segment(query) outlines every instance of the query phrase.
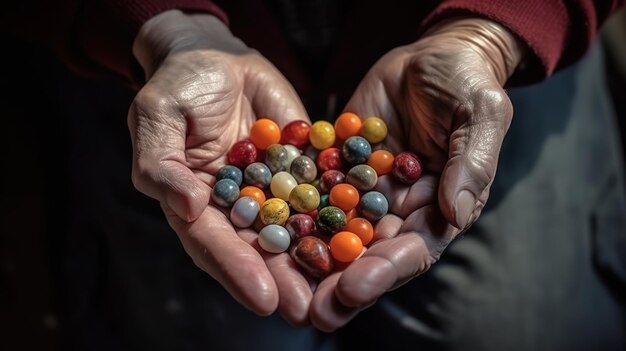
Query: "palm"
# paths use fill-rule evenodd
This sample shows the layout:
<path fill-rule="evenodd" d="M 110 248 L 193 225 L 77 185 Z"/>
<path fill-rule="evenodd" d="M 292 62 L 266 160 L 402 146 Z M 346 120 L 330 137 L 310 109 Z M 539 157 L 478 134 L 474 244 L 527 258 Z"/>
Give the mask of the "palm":
<path fill-rule="evenodd" d="M 140 190 L 160 200 L 168 221 L 179 237 L 185 249 L 197 265 L 221 283 L 240 303 L 260 314 L 271 314 L 277 307 L 287 320 L 295 324 L 304 323 L 308 318 L 307 314 L 312 292 L 308 283 L 291 262 L 287 254 L 277 255 L 264 255 L 256 243 L 256 234 L 251 230 L 235 230 L 224 210 L 213 205 L 210 201 L 211 188 L 215 180 L 213 175 L 223 166 L 229 149 L 236 141 L 246 138 L 252 125 L 257 117 L 270 117 L 283 126 L 294 119 L 307 119 L 306 114 L 293 90 L 280 74 L 266 61 L 254 53 L 236 56 L 213 51 L 191 51 L 178 54 L 167 59 L 138 95 L 129 114 L 129 123 L 135 148 L 134 181 Z M 163 187 L 170 191 L 162 195 Z"/>

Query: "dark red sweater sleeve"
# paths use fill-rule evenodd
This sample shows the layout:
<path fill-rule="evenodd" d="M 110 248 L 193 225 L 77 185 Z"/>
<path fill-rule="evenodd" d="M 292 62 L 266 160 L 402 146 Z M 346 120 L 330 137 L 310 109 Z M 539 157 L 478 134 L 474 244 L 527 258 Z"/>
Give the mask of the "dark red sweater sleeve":
<path fill-rule="evenodd" d="M 421 24 L 422 31 L 439 21 L 456 15 L 467 15 L 484 17 L 500 23 L 518 36 L 530 48 L 525 67 L 517 72 L 510 82 L 521 84 L 539 81 L 550 75 L 556 70 L 567 66 L 581 58 L 590 47 L 600 27 L 608 17 L 624 4 L 624 0 L 564 0 L 560 1 L 532 0 L 515 1 L 505 0 L 447 0 L 441 2 Z"/>

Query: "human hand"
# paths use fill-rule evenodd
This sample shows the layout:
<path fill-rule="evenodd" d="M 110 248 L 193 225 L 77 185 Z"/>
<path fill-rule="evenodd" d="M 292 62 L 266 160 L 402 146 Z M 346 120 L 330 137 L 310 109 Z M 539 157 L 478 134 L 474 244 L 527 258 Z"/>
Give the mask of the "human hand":
<path fill-rule="evenodd" d="M 387 122 L 390 132 L 383 146 L 395 153 L 409 149 L 419 154 L 425 175 L 411 186 L 401 184 L 388 175 L 379 179 L 378 190 L 384 193 L 390 201 L 390 213 L 376 224 L 374 243 L 362 256 L 343 271 L 331 275 L 318 286 L 311 305 L 311 321 L 320 329 L 330 331 L 344 325 L 363 309 L 371 305 L 383 294 L 398 287 L 428 270 L 437 260 L 450 242 L 477 219 L 488 198 L 490 186 L 494 178 L 501 144 L 510 124 L 513 112 L 511 103 L 502 87 L 522 59 L 523 49 L 515 37 L 502 27 L 488 20 L 461 18 L 439 24 L 413 44 L 392 50 L 375 64 L 360 84 L 345 109 L 363 117 L 378 116 Z"/>
<path fill-rule="evenodd" d="M 134 148 L 132 178 L 137 189 L 160 202 L 167 219 L 195 264 L 214 278 L 241 304 L 259 315 L 268 315 L 278 309 L 285 319 L 294 324 L 308 323 L 308 309 L 313 292 L 308 281 L 297 269 L 287 254 L 271 255 L 262 253 L 256 242 L 256 234 L 252 229 L 236 230 L 225 213 L 210 201 L 211 187 L 215 180 L 214 176 L 225 163 L 225 157 L 234 143 L 247 137 L 256 117 L 270 117 L 282 127 L 296 119 L 309 119 L 295 91 L 273 65 L 233 36 L 217 18 L 203 14 L 188 15 L 178 11 L 168 11 L 148 21 L 142 28 L 134 44 L 134 53 L 145 71 L 147 82 L 136 96 L 129 111 L 128 122 Z"/>

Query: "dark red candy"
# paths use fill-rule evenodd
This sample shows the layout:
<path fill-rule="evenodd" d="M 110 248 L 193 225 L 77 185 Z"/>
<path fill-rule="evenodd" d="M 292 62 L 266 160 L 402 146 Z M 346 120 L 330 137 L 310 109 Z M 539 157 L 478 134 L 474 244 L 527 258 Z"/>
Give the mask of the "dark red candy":
<path fill-rule="evenodd" d="M 342 151 L 338 148 L 331 147 L 326 149 L 322 150 L 317 156 L 316 162 L 318 170 L 321 173 L 330 170 L 341 170 L 343 166 L 343 160 Z"/>
<path fill-rule="evenodd" d="M 307 236 L 314 235 L 316 232 L 316 228 L 315 221 L 312 217 L 307 214 L 298 213 L 293 215 L 288 218 L 284 225 L 290 235 L 292 240 L 296 240 L 302 237 Z"/>
<path fill-rule="evenodd" d="M 320 179 L 319 187 L 322 193 L 329 193 L 332 188 L 336 185 L 345 182 L 346 177 L 341 171 L 335 170 L 326 170 L 322 175 Z"/>
<path fill-rule="evenodd" d="M 306 122 L 301 120 L 291 122 L 284 127 L 281 134 L 281 144 L 290 144 L 295 146 L 300 149 L 304 149 L 308 145 L 309 141 L 309 133 L 311 128 L 310 124 Z"/>
<path fill-rule="evenodd" d="M 417 155 L 410 152 L 402 152 L 396 156 L 393 162 L 393 166 L 392 171 L 393 175 L 400 181 L 406 184 L 413 184 L 421 177 L 422 171 L 421 163 Z"/>
<path fill-rule="evenodd" d="M 250 164 L 256 161 L 258 154 L 257 149 L 253 143 L 250 140 L 246 139 L 237 142 L 233 145 L 228 155 L 228 160 L 229 164 L 236 166 L 243 169 Z"/>
<path fill-rule="evenodd" d="M 290 250 L 290 255 L 302 270 L 314 278 L 318 279 L 322 279 L 332 272 L 334 266 L 332 257 L 326 243 L 319 238 L 314 236 L 306 236 L 297 240 Z"/>

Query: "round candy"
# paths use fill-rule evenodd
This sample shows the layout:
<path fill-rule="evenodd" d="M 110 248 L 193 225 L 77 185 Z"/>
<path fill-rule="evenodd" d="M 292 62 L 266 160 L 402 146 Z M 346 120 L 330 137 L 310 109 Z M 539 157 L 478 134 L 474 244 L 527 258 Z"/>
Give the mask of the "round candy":
<path fill-rule="evenodd" d="M 300 184 L 293 188 L 289 196 L 289 204 L 298 212 L 303 213 L 307 213 L 314 210 L 319 206 L 320 200 L 320 196 L 317 190 L 314 186 L 304 183 L 306 184 Z"/>
<path fill-rule="evenodd" d="M 260 207 L 257 201 L 252 197 L 244 196 L 246 197 L 240 197 L 233 205 L 231 209 L 230 215 L 230 219 L 233 224 L 237 227 L 242 228 L 246 228 L 251 226 L 254 222 L 259 212 Z"/>
<path fill-rule="evenodd" d="M 314 161 L 306 155 L 296 157 L 291 164 L 290 172 L 299 184 L 304 183 L 308 183 L 314 181 L 317 175 L 317 168 Z"/>
<path fill-rule="evenodd" d="M 350 163 L 354 164 L 358 164 L 365 163 L 368 159 L 372 153 L 372 149 L 370 143 L 364 138 L 360 136 L 352 136 L 347 139 L 344 143 L 342 149 L 342 154 L 345 160 Z"/>
<path fill-rule="evenodd" d="M 211 199 L 218 205 L 224 207 L 229 207 L 238 199 L 239 195 L 239 187 L 236 182 L 231 179 L 223 179 L 216 182 L 211 193 Z"/>
<path fill-rule="evenodd" d="M 343 166 L 343 160 L 342 151 L 338 148 L 331 147 L 323 150 L 317 155 L 316 163 L 317 167 L 320 172 L 324 172 L 331 169 L 336 170 L 341 170 Z"/>
<path fill-rule="evenodd" d="M 346 231 L 354 233 L 360 238 L 363 245 L 369 244 L 373 238 L 374 233 L 374 229 L 371 223 L 367 219 L 357 217 L 349 220 L 346 227 Z"/>
<path fill-rule="evenodd" d="M 363 249 L 363 245 L 360 239 L 356 234 L 346 231 L 341 231 L 332 236 L 329 245 L 331 254 L 337 261 L 346 263 L 354 261 L 361 253 Z"/>
<path fill-rule="evenodd" d="M 253 125 L 250 132 L 250 139 L 258 149 L 264 150 L 271 145 L 279 143 L 281 138 L 281 134 L 280 127 L 273 121 L 269 119 L 265 118 L 261 118 L 256 121 Z"/>
<path fill-rule="evenodd" d="M 418 157 L 414 154 L 410 152 L 402 152 L 396 156 L 393 162 L 393 167 L 392 171 L 394 176 L 400 181 L 406 184 L 412 184 L 416 182 L 421 176 L 422 171 L 420 162 Z"/>
<path fill-rule="evenodd" d="M 341 171 L 335 170 L 328 170 L 323 173 L 320 179 L 320 190 L 324 193 L 328 193 L 332 188 L 338 184 L 345 182 L 345 175 Z"/>
<path fill-rule="evenodd" d="M 386 123 L 381 119 L 377 117 L 367 117 L 363 122 L 360 131 L 360 135 L 367 139 L 371 144 L 375 144 L 381 142 L 387 137 L 388 131 Z"/>
<path fill-rule="evenodd" d="M 268 146 L 265 152 L 265 163 L 268 167 L 273 175 L 279 172 L 288 170 L 288 152 L 283 145 L 277 144 L 273 144 Z"/>
<path fill-rule="evenodd" d="M 314 235 L 316 232 L 316 227 L 315 222 L 313 218 L 307 214 L 296 214 L 289 217 L 283 226 L 287 229 L 293 241 L 302 237 L 307 236 Z"/>
<path fill-rule="evenodd" d="M 330 205 L 329 200 L 329 196 L 328 194 L 324 194 L 320 196 L 320 203 L 318 207 L 318 210 L 320 210 Z"/>
<path fill-rule="evenodd" d="M 274 196 L 281 199 L 285 201 L 289 201 L 289 195 L 293 188 L 295 188 L 298 184 L 294 177 L 290 173 L 286 172 L 277 172 L 272 178 L 270 186 L 271 191 Z"/>
<path fill-rule="evenodd" d="M 298 265 L 303 271 L 312 277 L 318 279 L 322 279 L 332 272 L 334 266 L 331 254 L 326 243 L 319 238 L 312 236 L 306 236 L 297 240 L 290 250 L 290 256 Z"/>
<path fill-rule="evenodd" d="M 230 151 L 228 155 L 228 163 L 235 166 L 243 169 L 250 164 L 256 161 L 258 154 L 257 149 L 253 143 L 249 140 L 245 139 L 237 142 L 232 146 Z"/>
<path fill-rule="evenodd" d="M 301 155 L 301 152 L 296 146 L 289 144 L 282 145 L 286 150 L 288 154 L 287 161 L 287 171 L 289 171 L 292 163 L 295 159 Z"/>
<path fill-rule="evenodd" d="M 263 189 L 267 188 L 270 184 L 272 180 L 272 176 L 271 171 L 264 163 L 258 162 L 254 162 L 246 167 L 244 171 L 244 180 L 246 184 L 255 186 L 259 188 Z"/>
<path fill-rule="evenodd" d="M 313 124 L 309 133 L 309 139 L 311 144 L 317 149 L 322 150 L 331 147 L 335 142 L 336 136 L 334 128 L 332 124 L 326 121 L 318 121 Z"/>
<path fill-rule="evenodd" d="M 280 143 L 283 144 L 292 144 L 298 148 L 303 149 L 309 142 L 309 134 L 311 126 L 308 122 L 300 120 L 296 120 L 289 123 L 283 128 Z"/>
<path fill-rule="evenodd" d="M 318 156 L 320 152 L 321 151 L 317 149 L 311 145 L 309 145 L 304 151 L 304 155 L 305 155 L 309 157 L 313 160 L 316 161 Z"/>
<path fill-rule="evenodd" d="M 259 188 L 255 186 L 246 186 L 240 190 L 240 198 L 246 196 L 250 197 L 256 200 L 259 205 L 263 204 L 266 200 L 266 197 L 263 191 Z"/>
<path fill-rule="evenodd" d="M 362 124 L 360 117 L 354 113 L 350 112 L 343 112 L 336 120 L 334 126 L 336 134 L 339 139 L 345 140 L 352 136 L 358 135 Z"/>
<path fill-rule="evenodd" d="M 286 251 L 289 247 L 291 240 L 289 234 L 285 228 L 279 225 L 274 224 L 270 224 L 263 228 L 259 233 L 258 238 L 258 242 L 262 249 L 270 253 L 280 253 Z"/>
<path fill-rule="evenodd" d="M 376 221 L 378 220 L 388 213 L 388 201 L 382 193 L 375 191 L 371 191 L 362 195 L 359 203 L 357 207 L 358 212 L 360 213 L 362 217 L 370 221 Z"/>
<path fill-rule="evenodd" d="M 243 176 L 242 171 L 238 168 L 234 166 L 230 165 L 226 165 L 219 169 L 216 175 L 216 180 L 218 181 L 222 179 L 230 179 L 236 182 L 238 186 L 241 186 L 243 178 Z"/>
<path fill-rule="evenodd" d="M 288 218 L 290 213 L 289 209 L 289 205 L 284 200 L 277 198 L 270 198 L 263 203 L 260 208 L 259 216 L 262 223 L 266 225 L 272 224 L 276 224 L 281 225 L 285 223 Z"/>
<path fill-rule="evenodd" d="M 344 212 L 340 208 L 333 206 L 328 206 L 321 209 L 318 214 L 317 220 L 317 224 L 318 228 L 326 233 L 335 233 L 339 231 L 344 229 L 346 225 L 346 217 Z"/>
<path fill-rule="evenodd" d="M 331 205 L 338 207 L 345 212 L 347 212 L 353 209 L 358 205 L 359 201 L 359 192 L 353 185 L 343 183 L 335 185 L 330 191 L 329 196 L 329 201 Z"/>
<path fill-rule="evenodd" d="M 348 224 L 350 220 L 354 218 L 359 217 L 359 216 L 358 212 L 356 208 L 354 208 L 346 212 L 346 220 Z"/>
<path fill-rule="evenodd" d="M 377 150 L 373 152 L 370 156 L 367 161 L 367 165 L 371 166 L 376 172 L 378 176 L 382 176 L 391 172 L 393 168 L 394 157 L 392 153 L 386 150 Z"/>
<path fill-rule="evenodd" d="M 352 185 L 361 191 L 367 191 L 373 189 L 377 183 L 378 179 L 376 172 L 373 168 L 369 166 L 364 164 L 360 164 L 353 167 L 349 170 L 346 176 L 346 182 Z"/>

